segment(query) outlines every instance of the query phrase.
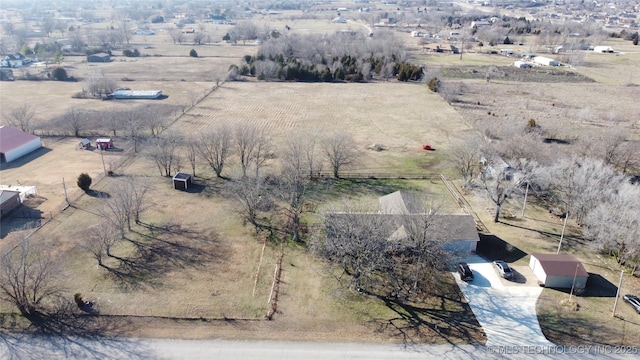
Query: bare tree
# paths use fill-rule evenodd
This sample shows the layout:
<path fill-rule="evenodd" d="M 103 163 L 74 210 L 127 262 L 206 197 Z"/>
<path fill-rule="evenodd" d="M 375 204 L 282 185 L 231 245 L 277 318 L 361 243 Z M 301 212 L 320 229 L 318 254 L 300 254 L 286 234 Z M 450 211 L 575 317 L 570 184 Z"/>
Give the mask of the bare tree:
<path fill-rule="evenodd" d="M 32 123 L 36 115 L 34 106 L 28 103 L 23 103 L 23 104 L 12 110 L 8 113 L 7 120 L 8 124 L 17 128 L 18 128 L 24 132 L 31 133 L 33 132 Z"/>
<path fill-rule="evenodd" d="M 134 108 L 121 112 L 121 119 L 124 124 L 125 130 L 133 142 L 134 148 L 134 152 L 138 153 L 138 148 L 141 138 L 143 138 L 142 131 L 142 124 L 144 116 L 145 116 L 143 107 L 138 106 Z"/>
<path fill-rule="evenodd" d="M 231 152 L 232 138 L 232 131 L 225 125 L 218 125 L 210 132 L 202 134 L 198 140 L 199 150 L 201 156 L 209 165 L 216 174 L 217 177 L 222 177 L 222 173 L 225 164 Z"/>
<path fill-rule="evenodd" d="M 89 93 L 91 95 L 95 97 L 101 97 L 108 94 L 114 92 L 117 87 L 116 81 L 106 77 L 101 71 L 95 71 L 87 78 L 86 83 L 86 89 Z"/>
<path fill-rule="evenodd" d="M 257 26 L 253 22 L 247 21 L 241 21 L 236 24 L 234 28 L 229 31 L 229 35 L 231 36 L 231 40 L 235 43 L 238 40 L 242 40 L 244 45 L 247 40 L 254 40 L 258 38 L 259 34 L 259 30 Z"/>
<path fill-rule="evenodd" d="M 172 132 L 163 132 L 162 135 L 152 139 L 146 151 L 148 157 L 154 161 L 158 168 L 161 176 L 171 176 L 172 172 L 172 168 L 175 164 L 178 155 L 176 151 L 181 141 L 179 134 Z"/>
<path fill-rule="evenodd" d="M 237 154 L 239 158 L 243 177 L 247 177 L 247 168 L 254 155 L 254 150 L 258 141 L 260 129 L 256 126 L 252 124 L 244 123 L 235 127 L 234 132 L 234 137 Z"/>
<path fill-rule="evenodd" d="M 173 42 L 173 44 L 182 44 L 184 41 L 184 34 L 183 34 L 181 29 L 176 28 L 169 31 L 169 34 Z"/>
<path fill-rule="evenodd" d="M 627 150 L 631 147 L 624 143 L 628 141 L 629 130 L 619 125 L 615 125 L 606 128 L 604 131 L 594 131 L 581 138 L 579 143 L 580 153 L 587 157 L 592 157 L 600 159 L 606 164 L 617 168 L 624 169 L 630 154 Z"/>
<path fill-rule="evenodd" d="M 2 299 L 15 305 L 23 316 L 29 318 L 36 316 L 44 310 L 46 301 L 59 295 L 62 290 L 57 283 L 56 278 L 59 272 L 54 263 L 52 256 L 42 249 L 32 246 L 29 239 L 23 238 L 16 248 L 0 257 L 0 295 Z"/>
<path fill-rule="evenodd" d="M 271 139 L 268 134 L 265 128 L 261 127 L 258 131 L 258 135 L 256 139 L 256 143 L 253 150 L 252 162 L 255 172 L 255 177 L 260 177 L 260 171 L 267 161 L 274 158 Z"/>
<path fill-rule="evenodd" d="M 304 155 L 304 164 L 306 164 L 309 178 L 314 178 L 322 171 L 323 163 L 322 158 L 319 153 L 320 150 L 318 146 L 320 130 L 316 129 L 306 133 L 300 133 L 293 136 L 297 139 L 300 139 L 300 141 Z"/>
<path fill-rule="evenodd" d="M 114 137 L 117 136 L 117 131 L 123 129 L 124 125 L 123 115 L 122 112 L 112 107 L 112 108 L 103 113 L 102 114 L 102 123 L 105 128 L 112 133 Z"/>
<path fill-rule="evenodd" d="M 265 187 L 262 179 L 247 176 L 236 181 L 232 184 L 230 189 L 233 197 L 239 204 L 241 208 L 240 212 L 243 222 L 252 224 L 257 232 L 265 226 L 260 221 L 260 214 L 268 211 L 273 208 L 273 202 L 270 193 Z"/>
<path fill-rule="evenodd" d="M 569 158 L 562 158 L 552 165 L 544 169 L 539 178 L 539 183 L 544 186 L 553 197 L 557 203 L 581 225 L 588 212 L 604 199 L 608 198 L 614 190 L 618 188 L 619 184 L 625 180 L 624 176 L 620 174 L 600 160 L 581 157 L 575 155 Z"/>
<path fill-rule="evenodd" d="M 339 173 L 341 169 L 352 166 L 357 163 L 359 155 L 353 138 L 350 134 L 343 132 L 335 132 L 331 135 L 324 139 L 323 148 L 328 161 L 332 169 L 335 178 L 339 178 Z"/>
<path fill-rule="evenodd" d="M 279 185 L 279 193 L 282 198 L 287 204 L 286 211 L 293 240 L 297 242 L 301 239 L 299 234 L 301 217 L 307 197 L 307 191 L 309 187 L 311 178 L 307 173 L 309 166 L 307 155 L 308 147 L 309 146 L 305 139 L 300 137 L 292 137 L 287 143 L 285 148 L 281 157 L 282 173 Z"/>
<path fill-rule="evenodd" d="M 513 165 L 506 162 L 501 158 L 496 157 L 487 161 L 480 173 L 479 177 L 481 185 L 487 196 L 495 206 L 494 222 L 499 222 L 499 218 L 503 204 L 511 197 L 520 191 L 523 185 L 534 176 L 536 169 L 535 163 L 528 162 L 525 160 L 512 161 Z"/>
<path fill-rule="evenodd" d="M 191 167 L 192 172 L 193 176 L 196 176 L 196 169 L 198 153 L 198 142 L 196 136 L 188 136 L 183 142 L 184 147 L 186 150 L 186 157 Z"/>
<path fill-rule="evenodd" d="M 434 284 L 434 270 L 444 268 L 448 257 L 441 240 L 441 231 L 446 231 L 444 224 L 434 221 L 435 212 L 420 214 L 379 214 L 366 209 L 358 211 L 348 207 L 346 211 L 325 213 L 326 240 L 314 244 L 313 249 L 325 259 L 340 265 L 349 279 L 349 284 L 359 291 L 405 300 L 425 292 Z"/>
<path fill-rule="evenodd" d="M 254 167 L 256 177 L 259 177 L 259 171 L 266 161 L 274 157 L 271 148 L 271 141 L 264 127 L 248 124 L 236 126 L 234 133 L 234 142 L 237 154 L 239 158 L 243 177 L 247 175 L 247 171 L 251 165 Z"/>
<path fill-rule="evenodd" d="M 136 224 L 140 222 L 140 217 L 146 206 L 146 195 L 149 187 L 142 178 L 125 177 L 112 184 L 111 197 L 107 198 L 103 201 L 104 206 L 99 209 L 99 211 L 105 221 L 107 221 L 111 226 L 119 231 L 121 239 L 125 237 L 125 229 L 131 230 L 131 221 L 133 220 Z"/>
<path fill-rule="evenodd" d="M 168 118 L 173 114 L 175 110 L 175 106 L 167 105 L 152 104 L 148 105 L 142 105 L 140 110 L 141 116 L 141 124 L 145 126 L 149 129 L 151 136 L 156 136 L 160 134 L 166 127 Z"/>
<path fill-rule="evenodd" d="M 71 128 L 73 132 L 75 137 L 80 137 L 80 131 L 84 129 L 88 121 L 87 113 L 84 111 L 79 109 L 72 107 L 63 115 L 62 120 L 65 125 Z"/>
<path fill-rule="evenodd" d="M 106 268 L 108 267 L 103 263 L 104 256 L 110 256 L 110 250 L 117 239 L 117 229 L 114 229 L 113 224 L 107 221 L 102 222 L 93 226 L 87 230 L 87 239 L 88 241 L 84 247 L 97 261 L 99 266 Z"/>
<path fill-rule="evenodd" d="M 195 33 L 194 33 L 192 38 L 195 45 L 201 45 L 205 39 L 206 37 L 206 33 L 202 32 L 197 32 Z"/>
<path fill-rule="evenodd" d="M 585 218 L 585 228 L 587 236 L 593 240 L 594 247 L 609 251 L 620 265 L 634 265 L 634 272 L 640 258 L 640 211 L 640 188 L 627 182 L 623 182 L 606 199 L 602 199 L 595 207 L 590 210 Z M 634 260 L 636 264 L 631 264 Z"/>
<path fill-rule="evenodd" d="M 477 174 L 479 170 L 480 159 L 486 147 L 486 143 L 482 137 L 478 135 L 470 135 L 454 146 L 450 152 L 449 158 L 455 168 L 463 178 L 465 186 L 469 186 Z"/>

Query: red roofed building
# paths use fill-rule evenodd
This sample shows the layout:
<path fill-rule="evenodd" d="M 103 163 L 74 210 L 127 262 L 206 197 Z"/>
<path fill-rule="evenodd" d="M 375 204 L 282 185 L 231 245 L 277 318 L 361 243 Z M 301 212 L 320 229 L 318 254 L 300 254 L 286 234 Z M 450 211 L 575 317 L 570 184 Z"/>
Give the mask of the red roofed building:
<path fill-rule="evenodd" d="M 574 256 L 566 254 L 531 254 L 529 266 L 536 276 L 540 285 L 551 288 L 572 288 L 575 284 L 575 289 L 583 289 L 586 287 L 587 279 L 589 275 L 579 260 L 577 260 Z"/>
<path fill-rule="evenodd" d="M 42 143 L 40 137 L 19 130 L 8 126 L 0 126 L 0 154 L 1 162 L 5 162 L 8 163 L 34 151 L 42 147 Z"/>

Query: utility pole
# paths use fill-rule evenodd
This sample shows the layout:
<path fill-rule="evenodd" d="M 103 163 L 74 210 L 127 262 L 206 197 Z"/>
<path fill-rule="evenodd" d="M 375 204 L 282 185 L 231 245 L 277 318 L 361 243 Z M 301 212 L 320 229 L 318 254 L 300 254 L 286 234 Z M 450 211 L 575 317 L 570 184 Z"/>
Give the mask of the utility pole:
<path fill-rule="evenodd" d="M 571 302 L 574 290 L 575 284 L 576 279 L 579 266 L 579 264 L 576 264 L 576 269 L 574 275 L 572 286 L 570 293 L 569 303 L 570 302 Z"/>
<path fill-rule="evenodd" d="M 525 193 L 523 205 L 522 210 L 522 217 L 524 217 L 525 213 L 526 206 L 528 193 L 529 187 L 529 182 L 527 182 L 527 185 Z"/>
<path fill-rule="evenodd" d="M 65 200 L 67 204 L 67 206 L 71 206 L 70 205 L 68 198 L 66 186 L 64 178 L 62 178 L 63 187 L 65 196 Z"/>
<path fill-rule="evenodd" d="M 101 147 L 100 148 L 100 153 L 103 167 L 104 173 L 106 176 L 107 174 L 106 167 L 105 165 L 103 151 Z"/>
<path fill-rule="evenodd" d="M 566 227 L 567 220 L 568 218 L 568 213 L 569 215 L 568 211 L 565 215 L 565 217 L 560 240 L 559 245 L 557 251 L 557 253 L 558 255 L 561 249 L 563 239 Z"/>
<path fill-rule="evenodd" d="M 623 277 L 624 272 L 621 270 L 620 278 L 619 283 L 617 290 L 616 297 L 614 303 L 613 311 L 612 313 L 612 317 L 615 317 L 615 313 L 617 306 L 619 296 L 622 283 Z"/>

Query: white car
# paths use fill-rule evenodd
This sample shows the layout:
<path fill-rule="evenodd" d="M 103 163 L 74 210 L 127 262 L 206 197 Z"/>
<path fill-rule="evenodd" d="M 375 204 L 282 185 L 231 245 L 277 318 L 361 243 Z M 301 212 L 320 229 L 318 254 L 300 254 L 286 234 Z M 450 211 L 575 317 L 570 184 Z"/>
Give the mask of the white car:
<path fill-rule="evenodd" d="M 506 279 L 510 279 L 513 278 L 513 273 L 507 263 L 501 260 L 495 260 L 497 261 L 493 261 L 493 264 L 500 276 Z"/>

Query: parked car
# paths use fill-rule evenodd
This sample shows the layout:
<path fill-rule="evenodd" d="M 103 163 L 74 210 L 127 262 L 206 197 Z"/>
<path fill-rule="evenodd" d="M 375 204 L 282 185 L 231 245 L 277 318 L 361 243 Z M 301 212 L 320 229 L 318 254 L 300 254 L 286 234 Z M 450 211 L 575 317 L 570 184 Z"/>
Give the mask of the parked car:
<path fill-rule="evenodd" d="M 461 263 L 456 264 L 456 268 L 458 273 L 459 273 L 461 280 L 466 281 L 471 281 L 475 278 L 474 277 L 472 270 L 469 268 L 468 264 L 464 262 L 459 262 Z"/>
<path fill-rule="evenodd" d="M 640 298 L 637 296 L 629 294 L 627 294 L 623 296 L 624 301 L 634 308 L 636 312 L 640 314 Z"/>
<path fill-rule="evenodd" d="M 497 261 L 493 261 L 494 266 L 498 272 L 500 276 L 506 279 L 510 279 L 513 277 L 513 273 L 507 263 L 501 260 L 495 260 Z"/>

